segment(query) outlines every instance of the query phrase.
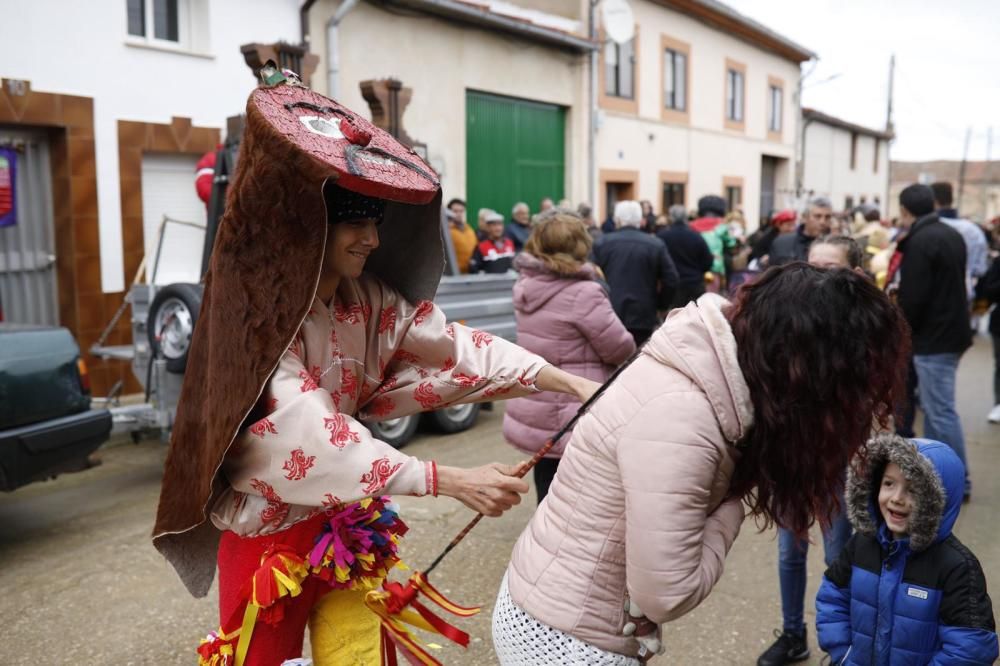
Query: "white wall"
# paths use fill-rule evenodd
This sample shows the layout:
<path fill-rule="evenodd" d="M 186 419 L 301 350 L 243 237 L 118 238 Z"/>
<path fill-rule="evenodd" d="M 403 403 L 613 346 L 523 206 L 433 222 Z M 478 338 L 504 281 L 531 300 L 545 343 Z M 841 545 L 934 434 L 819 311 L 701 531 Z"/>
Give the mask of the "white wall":
<path fill-rule="evenodd" d="M 360 80 L 397 78 L 413 90 L 413 97 L 403 116 L 403 126 L 413 139 L 427 144 L 431 164 L 441 173 L 444 198 L 466 197 L 466 90 L 473 90 L 567 106 L 566 196 L 576 202 L 586 194 L 586 56 L 530 42 L 518 37 L 452 23 L 426 16 L 413 18 L 394 15 L 363 2 L 346 15 L 340 27 L 339 102 L 369 118 L 370 114 L 359 89 Z M 311 50 L 321 58 L 312 86 L 326 95 L 327 48 L 326 23 L 338 4 L 330 1 L 317 3 L 311 12 Z"/>
<path fill-rule="evenodd" d="M 241 44 L 253 42 L 299 41 L 298 0 L 193 0 L 209 19 L 196 27 L 209 36 L 202 38 L 204 49 L 198 54 L 149 49 L 128 44 L 125 0 L 78 1 L 72 0 L 6 1 L 0 28 L 0 77 L 31 80 L 32 90 L 94 97 L 96 156 L 100 226 L 102 283 L 105 292 L 123 290 L 120 196 L 117 141 L 117 120 L 169 123 L 172 116 L 189 117 L 195 126 L 225 128 L 225 118 L 242 112 L 255 82 L 239 50 Z"/>
<path fill-rule="evenodd" d="M 597 158 L 599 169 L 639 170 L 638 198 L 651 200 L 658 211 L 661 203 L 659 171 L 679 171 L 688 173 L 687 204 L 690 209 L 701 195 L 723 193 L 723 177 L 743 177 L 743 209 L 750 229 L 757 226 L 762 155 L 768 155 L 794 161 L 797 110 L 793 98 L 799 75 L 799 64 L 762 50 L 686 16 L 645 0 L 632 3 L 639 31 L 637 96 L 639 116 L 603 109 L 603 123 L 598 133 Z M 663 35 L 690 44 L 688 90 L 689 124 L 661 120 L 663 70 L 661 40 Z M 726 58 L 746 65 L 744 115 L 745 132 L 724 129 Z M 781 140 L 767 138 L 768 76 L 779 78 L 784 84 Z M 780 168 L 776 184 L 776 206 L 789 204 L 794 168 Z"/>
<path fill-rule="evenodd" d="M 846 196 L 851 196 L 855 205 L 859 205 L 861 195 L 865 196 L 868 203 L 873 203 L 873 198 L 877 196 L 883 213 L 887 213 L 886 190 L 888 182 L 888 152 L 886 141 L 862 134 L 858 135 L 855 168 L 851 169 L 850 158 L 852 133 L 848 130 L 813 120 L 807 125 L 805 131 L 803 182 L 804 189 L 814 195 L 828 196 L 837 210 L 843 209 Z M 873 169 L 876 140 L 879 144 L 878 170 Z"/>

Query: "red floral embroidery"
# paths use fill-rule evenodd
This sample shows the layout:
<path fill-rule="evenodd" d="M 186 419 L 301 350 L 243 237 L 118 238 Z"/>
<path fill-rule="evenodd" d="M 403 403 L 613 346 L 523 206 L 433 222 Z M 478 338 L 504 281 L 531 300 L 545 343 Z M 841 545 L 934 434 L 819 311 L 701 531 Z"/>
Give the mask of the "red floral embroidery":
<path fill-rule="evenodd" d="M 441 368 L 441 372 L 448 372 L 456 367 L 456 362 L 452 357 L 448 357 L 445 361 Z"/>
<path fill-rule="evenodd" d="M 531 380 L 527 379 L 527 371 L 524 371 L 517 379 L 518 383 L 525 387 L 529 388 L 533 388 L 534 384 Z"/>
<path fill-rule="evenodd" d="M 484 331 L 476 329 L 472 331 L 472 338 L 477 348 L 490 345 L 494 339 L 492 335 Z"/>
<path fill-rule="evenodd" d="M 370 386 L 367 382 L 363 384 L 360 394 L 358 398 L 358 404 L 364 404 L 372 396 L 373 392 L 376 387 L 371 385 Z"/>
<path fill-rule="evenodd" d="M 337 321 L 352 324 L 360 324 L 364 316 L 363 307 L 357 303 L 353 303 L 349 305 L 345 305 L 340 303 L 335 303 L 334 308 L 334 315 Z M 370 315 L 370 304 L 368 307 Z"/>
<path fill-rule="evenodd" d="M 414 399 L 426 410 L 432 409 L 439 405 L 444 400 L 441 396 L 435 393 L 431 382 L 423 382 L 414 390 Z"/>
<path fill-rule="evenodd" d="M 340 411 L 341 406 L 342 396 L 339 391 L 331 391 L 330 394 L 332 400 L 337 410 Z"/>
<path fill-rule="evenodd" d="M 383 334 L 387 332 L 394 332 L 395 330 L 397 315 L 398 311 L 395 307 L 391 306 L 382 310 L 380 316 L 380 320 L 378 328 L 378 333 Z"/>
<path fill-rule="evenodd" d="M 362 304 L 361 309 L 363 319 L 366 324 L 371 319 L 372 313 L 372 304 L 365 302 L 367 303 Z"/>
<path fill-rule="evenodd" d="M 324 418 L 324 425 L 327 430 L 331 431 L 330 443 L 337 447 L 342 449 L 349 443 L 360 443 L 360 437 L 358 433 L 350 429 L 348 420 L 343 414 L 337 413 L 331 418 Z"/>
<path fill-rule="evenodd" d="M 267 507 L 261 511 L 260 515 L 261 521 L 267 524 L 280 525 L 288 515 L 289 510 L 289 506 L 283 502 L 281 498 L 276 492 L 271 485 L 259 479 L 253 478 L 250 482 L 251 487 L 267 500 Z"/>
<path fill-rule="evenodd" d="M 267 418 L 263 418 L 252 425 L 250 428 L 250 433 L 263 439 L 268 434 L 278 434 L 274 423 Z"/>
<path fill-rule="evenodd" d="M 393 354 L 392 360 L 419 366 L 421 363 L 421 359 L 415 354 L 404 349 L 400 348 Z"/>
<path fill-rule="evenodd" d="M 511 387 L 493 387 L 495 388 L 486 389 L 483 393 L 484 397 L 495 397 L 505 395 L 511 391 Z"/>
<path fill-rule="evenodd" d="M 402 465 L 402 462 L 392 465 L 388 457 L 383 457 L 372 462 L 372 470 L 363 474 L 360 479 L 361 483 L 366 484 L 362 491 L 366 495 L 374 494 L 384 488 L 388 480 Z"/>
<path fill-rule="evenodd" d="M 277 408 L 279 402 L 278 399 L 272 397 L 267 400 L 266 404 L 266 408 L 269 413 L 273 413 Z"/>
<path fill-rule="evenodd" d="M 397 375 L 391 375 L 385 379 L 381 385 L 376 389 L 375 394 L 377 395 L 381 395 L 393 389 L 397 386 L 398 380 Z"/>
<path fill-rule="evenodd" d="M 455 340 L 455 333 L 454 324 L 448 324 L 445 329 L 445 333 L 451 340 Z"/>
<path fill-rule="evenodd" d="M 473 387 L 486 381 L 486 378 L 478 375 L 471 375 L 459 372 L 456 372 L 451 375 L 451 380 L 462 387 Z"/>
<path fill-rule="evenodd" d="M 321 372 L 319 366 L 313 366 L 308 372 L 304 369 L 299 372 L 299 378 L 303 380 L 300 390 L 302 392 L 307 392 L 317 390 L 319 387 L 318 383 L 320 379 Z"/>
<path fill-rule="evenodd" d="M 421 326 L 434 311 L 434 306 L 432 302 L 427 300 L 423 300 L 418 303 L 416 309 L 413 321 L 414 326 Z"/>
<path fill-rule="evenodd" d="M 336 359 L 344 358 L 342 352 L 341 352 L 337 333 L 335 329 L 331 329 L 329 340 L 331 348 L 331 358 Z"/>
<path fill-rule="evenodd" d="M 284 462 L 282 469 L 288 472 L 285 476 L 286 479 L 294 481 L 304 479 L 308 470 L 315 465 L 316 456 L 306 456 L 302 447 L 291 451 L 291 457 Z"/>
<path fill-rule="evenodd" d="M 322 501 L 322 504 L 327 514 L 339 512 L 343 507 L 343 503 L 340 498 L 330 493 L 326 493 Z"/>
<path fill-rule="evenodd" d="M 377 397 L 368 405 L 367 410 L 372 417 L 384 417 L 391 413 L 396 407 L 392 397 L 381 395 Z"/>
<path fill-rule="evenodd" d="M 341 367 L 341 393 L 353 397 L 356 393 L 358 389 L 358 377 L 352 370 L 346 367 Z"/>

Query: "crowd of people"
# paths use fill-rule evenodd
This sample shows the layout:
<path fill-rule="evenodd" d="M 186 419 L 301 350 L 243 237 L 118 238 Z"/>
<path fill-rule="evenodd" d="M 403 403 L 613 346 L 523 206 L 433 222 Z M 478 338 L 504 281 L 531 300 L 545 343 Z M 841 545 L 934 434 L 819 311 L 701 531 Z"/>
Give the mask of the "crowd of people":
<path fill-rule="evenodd" d="M 878 613 L 890 602 L 872 597 L 850 574 L 860 568 L 859 580 L 886 577 L 871 568 L 870 554 L 910 536 L 901 519 L 935 505 L 934 528 L 891 558 L 928 562 L 946 568 L 948 559 L 968 553 L 949 532 L 962 502 L 971 499 L 964 440 L 955 405 L 955 380 L 959 358 L 971 344 L 973 303 L 1000 302 L 1000 259 L 989 266 L 990 233 L 957 214 L 949 183 L 909 186 L 900 194 L 900 218 L 885 222 L 874 205 L 837 215 L 824 197 L 810 199 L 801 213 L 791 209 L 775 211 L 767 225 L 747 236 L 741 211 L 727 211 L 724 198 L 712 195 L 700 198 L 696 211 L 673 205 L 664 216 L 655 215 L 649 202 L 618 201 L 607 223 L 598 228 L 588 208 L 550 207 L 532 217 L 525 203 L 516 204 L 507 233 L 502 230 L 502 216 L 492 211 L 479 212 L 488 237 L 476 247 L 470 268 L 477 271 L 487 250 L 521 274 L 514 295 L 519 343 L 573 372 L 583 372 L 599 383 L 661 328 L 668 313 L 691 303 L 707 292 L 735 295 L 740 285 L 754 282 L 766 269 L 802 261 L 819 269 L 851 271 L 896 302 L 911 332 L 906 390 L 894 403 L 892 424 L 871 449 L 878 461 L 864 479 L 846 479 L 846 466 L 840 467 L 840 486 L 821 521 L 827 574 L 818 601 L 819 642 L 837 663 L 846 663 L 847 649 L 880 650 L 891 659 L 901 649 L 932 655 L 941 645 L 921 639 L 891 648 L 851 612 L 852 595 Z M 782 627 L 757 662 L 759 666 L 777 666 L 809 658 L 805 615 L 807 539 L 800 530 L 778 522 L 778 565 Z M 494 631 L 501 663 L 519 663 L 526 656 L 525 637 L 511 633 L 510 622 L 522 627 L 541 618 L 545 641 L 573 641 L 559 632 L 560 613 L 520 604 L 534 587 L 517 578 L 532 577 L 538 546 L 519 544 L 499 599 Z M 892 619 L 902 633 L 915 624 L 933 628 L 948 623 L 947 649 L 985 659 L 994 638 L 991 625 L 973 626 L 969 616 L 988 607 L 985 585 L 972 585 L 974 599 L 960 604 L 958 587 L 924 581 L 961 610 Z M 534 453 L 579 405 L 570 397 L 541 394 L 512 400 L 503 419 L 505 439 L 521 450 Z M 561 441 L 534 471 L 539 502 L 548 495 L 567 442 Z M 567 519 L 553 499 L 537 535 L 530 526 L 521 542 L 552 540 L 553 526 Z M 1000 316 L 990 318 L 998 364 L 993 388 L 1000 403 Z M 915 439 L 913 417 L 918 404 L 924 416 L 923 439 Z M 450 206 L 455 234 L 465 203 L 454 199 Z M 580 483 L 573 468 L 560 476 L 575 494 Z M 928 489 L 936 484 L 948 487 L 940 498 Z M 591 457 L 603 454 L 577 442 Z M 961 574 L 975 579 L 976 565 Z M 861 345 L 857 363 L 868 363 Z M 869 501 L 882 513 L 870 516 Z M 902 584 L 893 574 L 890 590 Z M 988 417 L 999 421 L 999 406 Z M 530 562 L 519 566 L 519 553 Z"/>
<path fill-rule="evenodd" d="M 500 515 L 522 500 L 528 463 L 459 468 L 416 458 L 382 441 L 364 424 L 463 403 L 511 399 L 503 433 L 518 449 L 535 453 L 586 402 L 591 407 L 535 471 L 539 505 L 513 548 L 492 615 L 493 647 L 501 665 L 637 666 L 663 650 L 659 627 L 690 612 L 712 592 L 746 515 L 785 530 L 779 541 L 783 630 L 758 663 L 783 664 L 808 657 L 803 616 L 806 535 L 817 521 L 825 528 L 829 563 L 816 604 L 818 642 L 836 664 L 992 664 L 999 652 L 983 568 L 951 530 L 971 490 L 953 394 L 957 361 L 970 342 L 969 300 L 978 271 L 946 189 L 914 185 L 901 192 L 898 234 L 880 286 L 856 241 L 837 231 L 828 201 L 812 200 L 796 228 L 794 215 L 773 215 L 778 232 L 742 240 L 742 226 L 718 196 L 701 197 L 694 218 L 672 208 L 660 230 L 651 206 L 630 200 L 615 203 L 612 228 L 598 229 L 592 218 L 546 200 L 537 216 L 518 203 L 508 226 L 496 211 L 480 211 L 481 237 L 462 228 L 463 202 L 449 203 L 461 265 L 489 272 L 519 271 L 514 291 L 518 344 L 446 319 L 432 299 L 441 276 L 440 183 L 385 131 L 361 125 L 389 155 L 409 155 L 368 174 L 304 135 L 310 128 L 287 123 L 287 114 L 322 104 L 350 119 L 352 112 L 304 88 L 277 83 L 251 96 L 238 173 L 219 229 L 164 472 L 153 541 L 195 596 L 207 595 L 218 568 L 220 624 L 198 647 L 199 665 L 275 666 L 299 662 L 307 625 L 316 665 L 394 663 L 397 647 L 412 664 L 437 662 L 400 623 L 409 623 L 461 642 L 464 636 L 415 599 L 418 590 L 443 608 L 458 608 L 416 574 L 409 589 L 387 581 L 408 528 L 388 495 L 450 496 L 488 517 Z M 913 439 L 901 401 L 908 363 L 912 390 L 924 413 L 924 439 Z M 996 263 L 975 288 L 984 299 L 996 295 Z"/>

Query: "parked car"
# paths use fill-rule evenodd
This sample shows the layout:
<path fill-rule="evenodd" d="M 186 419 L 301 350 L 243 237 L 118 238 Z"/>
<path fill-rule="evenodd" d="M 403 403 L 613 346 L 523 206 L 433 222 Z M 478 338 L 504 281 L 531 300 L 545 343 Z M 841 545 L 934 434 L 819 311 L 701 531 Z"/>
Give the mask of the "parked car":
<path fill-rule="evenodd" d="M 0 324 L 0 490 L 10 491 L 32 482 L 91 467 L 88 456 L 109 438 L 113 417 L 107 409 L 92 409 L 89 377 L 77 343 L 70 332 L 64 328 L 9 324 Z"/>

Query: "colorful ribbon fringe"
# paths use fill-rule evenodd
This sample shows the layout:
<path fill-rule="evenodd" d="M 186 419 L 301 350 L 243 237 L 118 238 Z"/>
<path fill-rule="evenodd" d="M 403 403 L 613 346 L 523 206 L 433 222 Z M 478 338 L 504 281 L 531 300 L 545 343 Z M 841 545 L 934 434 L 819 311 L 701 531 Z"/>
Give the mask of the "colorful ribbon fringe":
<path fill-rule="evenodd" d="M 286 546 L 276 546 L 263 554 L 260 563 L 245 591 L 246 602 L 227 623 L 231 628 L 243 613 L 239 629 L 227 634 L 222 629 L 209 635 L 198 648 L 199 666 L 243 666 L 257 621 L 276 624 L 283 620 L 286 604 L 301 593 L 304 581 L 310 576 L 318 577 L 336 590 L 368 590 L 364 604 L 379 616 L 382 626 L 384 657 L 389 664 L 395 664 L 395 647 L 399 648 L 411 664 L 437 666 L 441 663 L 429 655 L 405 624 L 441 635 L 465 647 L 469 640 L 468 634 L 442 620 L 415 598 L 422 593 L 441 608 L 460 617 L 468 617 L 479 612 L 480 608 L 464 608 L 449 601 L 418 572 L 405 585 L 385 581 L 390 569 L 401 565 L 398 555 L 399 540 L 409 529 L 398 516 L 397 507 L 387 502 L 385 497 L 353 503 L 331 514 L 310 553 L 304 558 Z"/>
<path fill-rule="evenodd" d="M 365 604 L 381 619 L 385 662 L 389 666 L 396 666 L 395 650 L 399 650 L 413 666 L 440 666 L 441 662 L 429 654 L 407 625 L 432 633 L 439 634 L 464 647 L 468 647 L 469 635 L 438 617 L 417 599 L 420 593 L 446 611 L 460 617 L 470 617 L 480 612 L 479 606 L 470 608 L 459 606 L 449 600 L 430 584 L 422 573 L 416 572 L 404 586 L 396 582 L 385 582 L 382 590 L 372 591 L 366 595 Z"/>

